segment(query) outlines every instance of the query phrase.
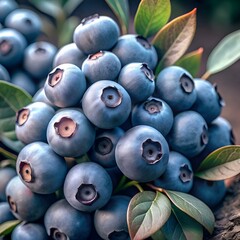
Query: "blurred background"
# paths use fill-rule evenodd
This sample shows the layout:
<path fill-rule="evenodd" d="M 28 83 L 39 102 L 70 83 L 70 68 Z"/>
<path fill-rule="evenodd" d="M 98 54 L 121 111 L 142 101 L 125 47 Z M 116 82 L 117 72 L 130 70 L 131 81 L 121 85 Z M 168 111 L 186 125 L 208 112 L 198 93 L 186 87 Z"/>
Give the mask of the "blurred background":
<path fill-rule="evenodd" d="M 201 47 L 204 49 L 201 68 L 198 75 L 199 78 L 206 72 L 206 62 L 210 53 L 222 38 L 232 32 L 240 29 L 240 0 L 183 0 L 171 0 L 172 6 L 172 12 L 171 19 L 191 11 L 193 8 L 197 8 L 197 27 L 196 34 L 190 47 L 189 52 L 197 49 Z M 227 69 L 217 74 L 210 76 L 209 81 L 217 83 L 218 89 L 219 92 L 225 101 L 226 105 L 223 109 L 222 116 L 228 119 L 232 125 L 236 141 L 236 144 L 240 144 L 240 101 L 238 95 L 240 92 L 240 60 Z M 72 11 L 71 16 L 74 16 L 76 21 L 79 21 L 84 18 L 95 13 L 106 14 L 116 19 L 116 18 L 109 7 L 104 0 L 85 0 L 76 8 Z M 45 23 L 45 27 L 49 29 L 52 34 L 45 37 L 57 45 L 60 37 L 50 30 L 54 25 L 54 15 L 56 15 L 56 9 L 50 9 L 50 13 L 47 17 L 43 12 L 39 12 L 43 17 L 48 19 Z M 131 22 L 129 32 L 133 34 L 133 18 L 140 0 L 129 0 Z M 31 4 L 42 1 L 36 1 L 18 0 L 17 2 L 22 6 L 31 8 L 35 5 Z M 49 25 L 48 21 L 53 23 L 53 26 Z M 64 38 L 64 31 L 60 38 Z M 70 31 L 71 27 L 65 30 Z"/>

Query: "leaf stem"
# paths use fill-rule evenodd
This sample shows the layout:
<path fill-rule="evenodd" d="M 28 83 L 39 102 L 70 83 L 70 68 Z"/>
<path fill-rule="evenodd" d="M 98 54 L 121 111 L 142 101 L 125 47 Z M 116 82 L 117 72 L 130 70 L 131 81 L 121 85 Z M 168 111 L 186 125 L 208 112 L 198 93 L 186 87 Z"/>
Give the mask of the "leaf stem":
<path fill-rule="evenodd" d="M 202 79 L 206 80 L 210 77 L 211 73 L 207 71 L 202 75 L 201 79 Z"/>
<path fill-rule="evenodd" d="M 130 188 L 128 187 L 134 186 L 141 192 L 145 191 L 144 190 L 141 186 L 137 181 L 131 181 L 129 182 L 123 186 L 123 189 Z"/>
<path fill-rule="evenodd" d="M 147 183 L 146 185 L 154 190 L 155 190 L 159 192 L 164 192 L 164 189 L 154 186 L 153 184 Z"/>
<path fill-rule="evenodd" d="M 0 154 L 9 159 L 16 160 L 17 158 L 18 157 L 14 154 L 1 147 L 0 148 Z"/>

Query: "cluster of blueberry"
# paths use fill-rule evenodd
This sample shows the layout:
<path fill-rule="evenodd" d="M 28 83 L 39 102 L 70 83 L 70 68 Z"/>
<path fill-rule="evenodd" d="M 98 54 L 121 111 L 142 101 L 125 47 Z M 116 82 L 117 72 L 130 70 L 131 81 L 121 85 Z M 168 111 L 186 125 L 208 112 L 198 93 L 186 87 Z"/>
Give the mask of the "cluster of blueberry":
<path fill-rule="evenodd" d="M 34 102 L 18 111 L 16 119 L 16 133 L 19 140 L 26 144 L 19 154 L 16 163 L 16 172 L 1 168 L 0 177 L 0 201 L 8 201 L 0 204 L 0 223 L 15 217 L 26 222 L 16 227 L 12 234 L 12 240 L 20 239 L 28 233 L 36 239 L 48 239 L 48 235 L 55 239 L 129 239 L 126 215 L 129 202 L 134 192 L 123 191 L 115 193 L 114 190 L 123 175 L 132 180 L 142 183 L 153 182 L 156 186 L 171 190 L 191 193 L 213 207 L 221 200 L 225 193 L 224 181 L 210 182 L 194 178 L 194 170 L 205 156 L 221 146 L 233 144 L 231 126 L 228 121 L 220 116 L 223 102 L 214 85 L 202 79 L 194 79 L 185 69 L 175 66 L 166 67 L 155 77 L 154 72 L 158 59 L 156 50 L 145 38 L 133 34 L 121 35 L 117 23 L 110 17 L 95 15 L 83 20 L 75 30 L 73 36 L 74 42 L 61 48 L 55 56 L 53 69 L 47 75 L 44 86 L 33 98 Z M 79 157 L 88 158 L 86 162 L 77 163 L 73 161 Z"/>
<path fill-rule="evenodd" d="M 20 8 L 18 4 L 13 0 L 1 0 L 0 3 L 0 79 L 10 82 L 26 90 L 30 95 L 34 95 L 41 86 L 47 75 L 52 68 L 52 64 L 58 47 L 48 41 L 38 40 L 41 35 L 42 37 L 42 22 L 37 13 L 30 9 Z"/>

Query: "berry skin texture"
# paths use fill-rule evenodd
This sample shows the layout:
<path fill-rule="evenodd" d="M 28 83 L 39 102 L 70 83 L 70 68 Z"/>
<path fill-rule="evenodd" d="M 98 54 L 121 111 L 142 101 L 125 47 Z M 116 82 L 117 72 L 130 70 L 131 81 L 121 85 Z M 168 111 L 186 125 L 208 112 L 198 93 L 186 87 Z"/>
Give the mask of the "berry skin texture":
<path fill-rule="evenodd" d="M 120 195 L 116 195 L 112 197 L 111 198 L 107 204 L 102 208 L 97 210 L 96 211 L 94 215 L 94 225 L 97 232 L 100 237 L 107 240 L 110 239 L 126 239 L 126 240 L 130 239 L 128 231 L 127 220 L 127 211 L 129 203 L 131 199 L 131 198 L 126 196 Z"/>
<path fill-rule="evenodd" d="M 82 69 L 83 72 L 87 79 L 89 84 L 92 84 L 100 80 L 106 80 L 104 79 L 114 80 L 116 79 L 121 69 L 121 63 L 117 56 L 111 52 L 109 51 L 101 51 L 94 54 L 90 54 L 87 59 L 83 62 Z"/>
<path fill-rule="evenodd" d="M 10 167 L 2 167 L 4 168 L 0 168 L 0 202 L 2 202 L 6 201 L 6 195 L 5 193 L 6 187 L 8 183 L 11 179 L 17 175 L 16 170 L 14 168 Z"/>
<path fill-rule="evenodd" d="M 92 212 L 104 206 L 109 200 L 112 194 L 112 182 L 111 178 L 107 172 L 103 167 L 96 163 L 92 162 L 85 162 L 76 165 L 70 169 L 65 179 L 64 188 L 64 195 L 66 199 L 69 203 L 71 205 L 78 210 L 88 212 Z"/>
<path fill-rule="evenodd" d="M 73 64 L 79 67 L 80 68 L 82 68 L 82 64 L 87 57 L 87 55 L 82 52 L 76 45 L 75 43 L 69 43 L 60 48 L 57 52 L 54 58 L 53 64 L 53 68 L 54 68 L 62 64 L 67 63 Z"/>
<path fill-rule="evenodd" d="M 17 112 L 16 119 L 15 129 L 17 137 L 20 141 L 26 144 L 31 143 L 35 141 L 41 141 L 46 142 L 47 140 L 46 133 L 48 125 L 48 124 L 54 115 L 55 111 L 52 107 L 45 103 L 41 102 L 33 102 L 35 103 L 31 103 L 25 107 L 24 107 Z"/>
<path fill-rule="evenodd" d="M 226 193 L 226 189 L 227 191 L 225 184 L 223 180 L 217 181 L 210 181 L 202 179 L 196 177 L 194 180 L 193 186 L 190 192 L 190 194 L 191 194 L 196 197 L 202 201 L 212 209 L 213 209 L 220 203 L 221 203 Z"/>
<path fill-rule="evenodd" d="M 99 128 L 105 129 L 109 129 L 120 126 L 121 124 L 125 122 L 130 114 L 131 110 L 131 99 L 129 95 L 125 89 L 119 84 L 115 82 L 108 80 L 103 80 L 96 82 L 89 87 L 86 91 L 82 99 L 82 104 L 83 112 L 92 123 Z"/>
<path fill-rule="evenodd" d="M 193 79 L 189 72 L 182 68 L 177 66 L 170 66 L 165 68 L 161 71 L 157 77 L 156 82 L 156 86 L 154 96 L 166 101 L 173 111 L 177 113 L 183 111 L 190 109 L 194 103 L 197 97 L 197 94 L 195 88 Z"/>
<path fill-rule="evenodd" d="M 56 46 L 46 41 L 37 41 L 39 42 L 30 43 L 32 44 L 28 45 L 24 52 L 23 67 L 35 80 L 39 82 L 41 79 L 46 78 L 48 74 L 52 69 L 53 60 L 57 51 L 57 50 Z"/>
<path fill-rule="evenodd" d="M 7 28 L 5 28 L 0 30 L 0 64 L 1 64 L 8 69 L 11 68 L 15 67 L 20 64 L 23 59 L 24 55 L 24 52 L 27 45 L 27 42 L 23 35 L 17 31 L 13 29 Z"/>
<path fill-rule="evenodd" d="M 194 111 L 186 111 L 179 113 L 175 116 L 173 125 L 167 137 L 170 148 L 174 151 L 180 152 L 188 158 L 194 157 L 200 153 L 204 149 L 208 142 L 208 127 L 203 117 L 198 113 Z"/>
<path fill-rule="evenodd" d="M 152 97 L 150 97 L 145 101 L 135 105 L 132 110 L 131 117 L 132 124 L 133 126 L 142 125 L 148 125 L 155 128 L 163 134 L 163 137 L 167 135 L 171 129 L 173 124 L 174 118 L 172 110 L 168 104 L 164 101 L 160 99 Z"/>
<path fill-rule="evenodd" d="M 13 11 L 6 17 L 5 22 L 5 26 L 8 28 L 16 29 L 18 31 L 23 34 L 27 41 L 30 43 L 34 42 L 40 34 L 41 32 L 42 25 L 41 21 L 39 17 L 34 11 L 27 9 L 20 8 L 22 9 L 17 9 Z"/>
<path fill-rule="evenodd" d="M 117 127 L 112 129 L 106 130 L 99 129 L 97 132 L 95 141 L 92 147 L 88 153 L 90 160 L 100 164 L 101 165 L 106 168 L 109 168 L 116 167 L 115 152 L 115 148 L 118 141 L 124 134 L 124 132 L 121 128 Z"/>
<path fill-rule="evenodd" d="M 62 187 L 67 173 L 67 165 L 64 158 L 57 155 L 47 143 L 41 142 L 33 142 L 33 143 L 26 145 L 20 152 L 18 156 L 16 164 L 16 168 L 18 175 L 25 185 L 34 192 L 41 194 L 48 194 L 53 193 Z"/>
<path fill-rule="evenodd" d="M 92 228 L 92 222 L 91 215 L 85 212 L 79 211 L 72 207 L 65 199 L 61 199 L 54 203 L 50 207 L 47 211 L 44 217 L 44 224 L 48 234 L 50 236 L 54 239 L 60 239 L 79 240 L 79 239 L 83 240 L 87 240 L 90 235 Z"/>
<path fill-rule="evenodd" d="M 155 77 L 152 70 L 150 69 L 146 63 L 131 63 L 124 66 L 121 71 L 118 78 L 118 83 L 124 87 L 126 89 L 130 96 L 133 104 L 135 104 L 144 101 L 153 94 L 155 87 L 155 80 L 154 82 Z"/>
<path fill-rule="evenodd" d="M 120 36 L 116 44 L 112 50 L 112 51 L 120 60 L 121 61 L 122 67 L 130 63 L 136 62 L 143 63 L 143 62 L 147 64 L 148 65 L 150 69 L 154 70 L 157 64 L 158 59 L 156 50 L 148 41 L 148 40 L 141 36 L 133 34 L 128 34 Z"/>
<path fill-rule="evenodd" d="M 115 45 L 117 41 L 120 34 L 119 28 L 116 22 L 112 18 L 105 16 L 100 16 L 96 14 L 89 17 L 83 19 L 79 25 L 76 28 L 73 34 L 73 40 L 77 47 L 81 50 L 86 54 L 93 54 L 100 51 L 109 50 Z"/>
<path fill-rule="evenodd" d="M 29 222 L 37 220 L 44 216 L 45 213 L 48 208 L 56 199 L 56 198 L 55 194 L 45 194 L 45 195 L 34 193 L 26 186 L 23 183 L 18 176 L 15 176 L 15 177 L 11 179 L 6 188 L 6 194 L 8 203 L 13 214 L 16 218 L 25 221 L 29 221 Z"/>
<path fill-rule="evenodd" d="M 51 120 L 48 125 L 47 130 L 47 140 L 49 144 L 56 153 L 64 157 L 76 157 L 84 155 L 92 146 L 95 139 L 96 131 L 94 127 L 86 117 L 81 111 L 75 108 L 76 109 L 65 108 L 67 109 L 62 109 L 57 112 Z"/>
<path fill-rule="evenodd" d="M 44 85 L 44 90 L 47 97 L 51 103 L 58 107 L 64 108 L 71 107 L 80 103 L 82 97 L 86 89 L 86 80 L 84 75 L 80 68 L 73 64 L 62 64 L 53 69 L 48 75 L 46 81 Z"/>
<path fill-rule="evenodd" d="M 18 4 L 13 0 L 12 1 L 6 0 L 1 0 L 0 3 L 0 23 L 4 24 L 4 22 L 7 16 L 13 11 L 18 8 Z"/>
<path fill-rule="evenodd" d="M 11 235 L 11 239 L 14 240 L 47 240 L 49 239 L 45 229 L 44 226 L 38 223 L 29 223 L 23 222 L 15 227 Z"/>
<path fill-rule="evenodd" d="M 13 220 L 15 220 L 16 219 L 12 213 L 10 209 L 9 204 L 6 202 L 0 202 L 0 224 L 1 224 L 8 221 Z"/>
<path fill-rule="evenodd" d="M 167 167 L 169 155 L 169 148 L 167 142 L 161 133 L 154 128 L 149 126 L 143 125 L 138 125 L 128 130 L 123 137 L 121 137 L 117 144 L 115 152 L 115 156 L 117 165 L 124 175 L 129 178 L 141 182 L 147 182 L 155 180 L 163 174 Z"/>
<path fill-rule="evenodd" d="M 220 116 L 222 109 L 225 104 L 219 93 L 217 91 L 217 86 L 208 81 L 200 79 L 195 79 L 194 82 L 197 95 L 197 98 L 191 109 L 199 113 L 203 116 L 205 120 L 208 124 L 210 123 L 219 116 Z"/>
<path fill-rule="evenodd" d="M 169 159 L 167 167 L 165 171 L 158 179 L 153 182 L 156 186 L 164 189 L 188 193 L 191 189 L 193 184 L 193 172 L 190 161 L 184 156 L 181 154 L 177 152 L 171 151 L 169 154 Z"/>

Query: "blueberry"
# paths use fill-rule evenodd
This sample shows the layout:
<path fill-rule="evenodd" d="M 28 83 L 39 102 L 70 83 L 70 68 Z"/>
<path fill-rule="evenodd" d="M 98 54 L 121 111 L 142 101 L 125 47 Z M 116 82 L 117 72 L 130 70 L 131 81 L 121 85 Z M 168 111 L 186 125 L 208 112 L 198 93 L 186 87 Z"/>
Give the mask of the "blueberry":
<path fill-rule="evenodd" d="M 133 104 L 138 103 L 144 101 L 153 94 L 155 87 L 155 80 L 154 82 L 155 77 L 152 70 L 150 69 L 146 63 L 129 63 L 123 67 L 119 75 L 118 79 L 118 83 L 120 84 L 126 89 L 130 96 Z"/>
<path fill-rule="evenodd" d="M 31 77 L 23 70 L 17 69 L 19 70 L 14 71 L 11 76 L 11 83 L 12 83 L 17 86 L 21 88 L 26 91 L 32 96 L 36 93 L 37 89 L 37 86 Z"/>
<path fill-rule="evenodd" d="M 12 213 L 10 209 L 9 204 L 6 202 L 0 202 L 0 224 L 1 224 L 8 221 L 13 220 L 15 220 L 16 219 Z"/>
<path fill-rule="evenodd" d="M 53 107 L 54 108 L 58 108 L 52 104 L 46 96 L 45 92 L 43 87 L 39 89 L 34 95 L 32 99 L 33 102 L 43 102 Z"/>
<path fill-rule="evenodd" d="M 18 8 L 18 4 L 13 0 L 1 0 L 0 3 L 0 23 L 4 24 L 4 22 L 7 16 L 13 11 Z"/>
<path fill-rule="evenodd" d="M 26 40 L 22 34 L 17 31 L 13 29 L 7 28 L 5 28 L 0 30 L 0 64 L 1 64 L 8 69 L 15 67 L 21 63 L 23 59 L 25 49 L 27 45 L 27 44 Z"/>
<path fill-rule="evenodd" d="M 76 28 L 73 35 L 73 39 L 78 48 L 86 54 L 92 54 L 97 52 L 101 50 L 110 50 L 116 43 L 120 34 L 119 28 L 116 22 L 111 18 L 107 16 L 100 16 L 97 14 L 84 18 L 81 22 Z"/>
<path fill-rule="evenodd" d="M 22 33 L 29 43 L 34 42 L 40 34 L 41 32 L 42 24 L 39 16 L 33 11 L 29 9 L 25 9 L 21 8 L 22 9 L 17 9 L 8 14 L 8 15 L 5 20 L 5 26 L 9 28 L 15 29 L 21 33 Z"/>
<path fill-rule="evenodd" d="M 76 109 L 64 108 L 57 112 L 54 116 L 49 123 L 47 130 L 47 139 L 49 144 L 56 153 L 62 156 L 67 157 L 75 157 L 84 155 L 91 147 L 94 143 L 96 131 L 94 127 L 80 110 Z"/>
<path fill-rule="evenodd" d="M 193 172 L 190 161 L 183 155 L 177 152 L 171 151 L 170 151 L 169 155 L 169 159 L 167 167 L 165 171 L 159 178 L 154 181 L 155 185 L 164 189 L 177 191 L 182 192 L 188 192 L 191 190 L 193 183 Z"/>
<path fill-rule="evenodd" d="M 189 72 L 182 68 L 177 66 L 169 66 L 162 70 L 157 77 L 156 82 L 156 86 L 154 96 L 155 96 L 167 102 L 174 112 L 179 112 L 184 111 L 190 109 L 196 100 L 197 96 L 193 79 Z"/>
<path fill-rule="evenodd" d="M 82 66 L 82 70 L 86 77 L 89 83 L 91 84 L 97 81 L 102 80 L 108 79 L 111 80 L 115 80 L 117 77 L 121 69 L 121 64 L 117 56 L 111 52 L 107 51 L 102 51 L 92 54 L 91 53 L 85 61 L 84 61 Z"/>
<path fill-rule="evenodd" d="M 26 71 L 37 81 L 39 81 L 43 78 L 47 77 L 48 73 L 52 70 L 53 61 L 57 50 L 56 46 L 49 42 L 45 41 L 39 41 L 31 44 L 25 49 L 23 62 L 23 66 Z"/>
<path fill-rule="evenodd" d="M 67 240 L 67 239 L 72 240 L 87 240 L 90 235 L 92 228 L 92 222 L 91 215 L 85 212 L 79 211 L 72 207 L 65 199 L 61 199 L 56 202 L 50 206 L 46 213 L 44 217 L 44 224 L 48 234 L 52 239 Z"/>
<path fill-rule="evenodd" d="M 42 224 L 38 223 L 32 223 L 24 222 L 16 226 L 11 235 L 11 239 L 14 240 L 47 240 L 49 239 L 44 226 Z"/>
<path fill-rule="evenodd" d="M 53 64 L 53 68 L 57 67 L 59 65 L 66 63 L 74 64 L 80 68 L 82 68 L 82 64 L 87 57 L 87 55 L 82 52 L 76 45 L 75 43 L 69 43 L 60 48 L 57 52 L 54 58 Z"/>
<path fill-rule="evenodd" d="M 165 136 L 168 134 L 171 129 L 173 124 L 174 118 L 172 110 L 168 104 L 164 101 L 160 99 L 152 97 L 150 97 L 145 101 L 135 105 L 132 110 L 131 117 L 131 121 L 133 126 L 140 125 L 148 125 L 155 128 L 159 131 Z"/>
<path fill-rule="evenodd" d="M 195 111 L 196 111 L 202 115 L 207 123 L 210 123 L 219 116 L 220 116 L 224 102 L 217 90 L 217 86 L 208 81 L 201 79 L 195 79 L 194 82 L 197 95 L 197 98 L 191 109 Z"/>
<path fill-rule="evenodd" d="M 225 184 L 223 180 L 217 181 L 210 181 L 202 179 L 195 177 L 197 178 L 194 178 L 193 186 L 190 192 L 190 194 L 191 194 L 196 197 L 202 201 L 212 209 L 216 207 L 219 203 L 221 203 L 226 193 L 226 188 Z"/>
<path fill-rule="evenodd" d="M 16 176 L 10 180 L 6 188 L 6 194 L 8 203 L 10 207 L 11 211 L 16 218 L 25 221 L 34 221 L 39 219 L 43 216 L 50 205 L 54 202 L 55 202 L 56 198 L 55 194 L 40 194 L 34 193 L 22 182 L 18 176 Z"/>
<path fill-rule="evenodd" d="M 125 122 L 130 114 L 131 110 L 131 100 L 129 95 L 125 89 L 119 84 L 115 82 L 108 80 L 103 80 L 96 82 L 89 87 L 85 93 L 82 99 L 82 106 L 84 113 L 91 122 L 96 126 L 100 128 L 106 129 L 110 129 L 118 126 Z"/>
<path fill-rule="evenodd" d="M 106 130 L 99 129 L 96 135 L 96 138 L 94 143 L 88 154 L 91 161 L 97 162 L 105 168 L 116 167 L 115 152 L 115 148 L 117 143 L 120 138 L 120 137 L 124 135 L 124 131 L 121 128 L 117 127 L 112 129 Z"/>
<path fill-rule="evenodd" d="M 0 80 L 4 80 L 5 81 L 10 82 L 10 76 L 8 71 L 4 66 L 0 64 Z"/>
<path fill-rule="evenodd" d="M 224 146 L 230 145 L 234 145 L 234 136 L 232 131 L 232 127 L 229 121 L 226 119 L 222 117 L 217 117 L 216 119 L 212 121 L 213 122 L 208 125 L 208 143 L 204 149 L 196 156 L 191 159 L 192 166 L 194 169 L 198 169 L 197 168 L 202 161 L 212 152 L 217 149 Z"/>
<path fill-rule="evenodd" d="M 6 195 L 5 193 L 6 187 L 8 183 L 11 179 L 17 175 L 16 170 L 11 167 L 3 167 L 5 168 L 0 168 L 0 202 L 2 201 L 6 201 Z"/>
<path fill-rule="evenodd" d="M 92 212 L 104 206 L 109 200 L 111 196 L 112 192 L 112 181 L 109 175 L 105 169 L 97 163 L 91 162 L 81 163 L 76 165 L 70 169 L 66 177 L 64 185 L 64 195 L 66 199 L 72 206 L 78 210 L 83 211 Z"/>
<path fill-rule="evenodd" d="M 55 111 L 52 107 L 45 103 L 41 102 L 34 102 L 19 110 L 16 115 L 16 120 L 15 129 L 17 137 L 19 140 L 26 144 L 36 141 L 41 141 L 46 142 L 47 140 L 46 132 L 47 130 L 48 124 L 54 115 Z"/>
<path fill-rule="evenodd" d="M 123 137 L 120 138 L 117 144 L 115 151 L 115 156 L 117 165 L 124 175 L 133 180 L 141 182 L 146 182 L 154 180 L 159 177 L 163 174 L 167 167 L 168 160 L 169 156 L 169 148 L 167 142 L 163 136 L 159 131 L 152 127 L 145 125 L 138 125 L 128 130 Z"/>
<path fill-rule="evenodd" d="M 179 152 L 189 158 L 193 157 L 197 155 L 204 149 L 208 142 L 208 127 L 203 117 L 198 113 L 194 111 L 186 111 L 179 113 L 175 116 L 174 121 L 172 128 L 167 136 L 168 142 L 172 150 Z"/>
<path fill-rule="evenodd" d="M 124 66 L 130 63 L 136 62 L 143 63 L 143 62 L 147 63 L 150 69 L 154 70 L 157 64 L 158 59 L 156 50 L 153 45 L 151 45 L 148 41 L 148 40 L 141 36 L 133 34 L 127 34 L 121 36 L 112 50 L 113 53 L 117 55 L 121 62 L 122 66 Z"/>
<path fill-rule="evenodd" d="M 86 80 L 84 75 L 80 68 L 73 64 L 62 64 L 53 69 L 48 75 L 46 81 L 44 85 L 44 90 L 46 95 L 50 102 L 56 106 L 61 107 L 69 107 L 77 105 L 80 101 L 86 89 Z"/>
<path fill-rule="evenodd" d="M 94 225 L 97 232 L 102 239 L 123 240 L 130 240 L 130 237 L 128 232 L 127 219 L 127 211 L 129 203 L 131 199 L 131 198 L 126 196 L 120 195 L 116 195 L 112 197 L 111 198 L 107 204 L 102 208 L 97 210 L 96 211 L 94 215 Z"/>
<path fill-rule="evenodd" d="M 42 194 L 48 194 L 53 193 L 62 187 L 67 173 L 67 166 L 64 158 L 57 155 L 47 143 L 41 142 L 34 142 L 27 145 L 19 152 L 16 164 L 16 168 L 18 175 L 25 185 L 29 188 L 34 192 Z"/>

